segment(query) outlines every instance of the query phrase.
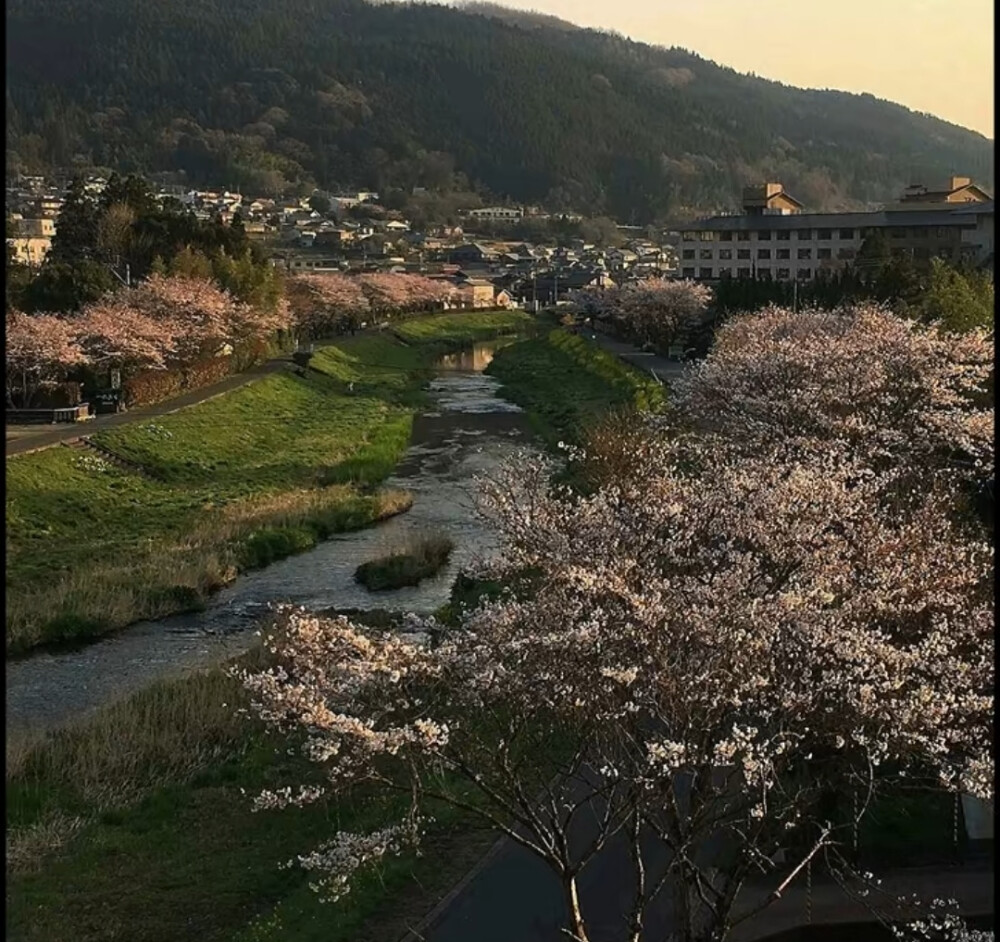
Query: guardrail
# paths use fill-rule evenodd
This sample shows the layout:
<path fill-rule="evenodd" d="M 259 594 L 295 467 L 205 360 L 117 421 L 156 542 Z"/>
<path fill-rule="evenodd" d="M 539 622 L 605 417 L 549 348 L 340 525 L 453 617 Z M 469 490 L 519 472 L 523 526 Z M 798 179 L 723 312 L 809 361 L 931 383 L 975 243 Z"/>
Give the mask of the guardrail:
<path fill-rule="evenodd" d="M 11 425 L 18 424 L 53 424 L 85 421 L 95 417 L 90 410 L 89 403 L 83 403 L 76 406 L 56 408 L 12 409 L 6 410 L 6 423 Z"/>

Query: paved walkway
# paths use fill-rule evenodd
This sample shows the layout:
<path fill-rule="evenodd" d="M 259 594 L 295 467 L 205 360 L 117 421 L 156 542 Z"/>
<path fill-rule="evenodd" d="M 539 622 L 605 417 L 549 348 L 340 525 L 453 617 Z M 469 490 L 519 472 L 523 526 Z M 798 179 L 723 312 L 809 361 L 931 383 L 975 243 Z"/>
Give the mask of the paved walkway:
<path fill-rule="evenodd" d="M 639 369 L 653 373 L 654 377 L 662 382 L 667 383 L 681 375 L 685 367 L 684 363 L 653 353 L 646 352 L 627 342 L 615 339 L 600 332 L 581 330 L 579 335 L 590 340 L 609 352 L 619 356 L 622 360 Z"/>
<path fill-rule="evenodd" d="M 401 942 L 556 942 L 563 936 L 564 905 L 557 880 L 541 860 L 505 839 L 499 842 L 446 899 Z M 757 942 L 773 935 L 807 925 L 865 923 L 875 921 L 864 901 L 851 899 L 837 885 L 817 882 L 808 895 L 802 878 L 790 887 L 785 896 L 732 931 L 731 942 Z M 926 903 L 935 898 L 955 898 L 966 916 L 988 915 L 994 912 L 994 872 L 992 860 L 960 867 L 899 870 L 882 875 L 882 887 L 898 896 L 915 894 Z M 601 854 L 580 876 L 580 892 L 591 938 L 596 942 L 627 937 L 622 914 L 632 901 L 629 861 L 613 851 Z M 671 919 L 669 899 L 661 897 L 646 913 L 646 937 L 653 939 L 668 936 Z M 737 910 L 749 908 L 765 894 L 751 887 L 741 895 Z M 882 908 L 888 913 L 887 897 Z"/>
<path fill-rule="evenodd" d="M 123 413 L 102 415 L 87 421 L 54 425 L 7 425 L 6 430 L 6 456 L 11 456 L 39 450 L 90 435 L 99 430 L 172 413 L 231 391 L 249 383 L 265 375 L 289 368 L 291 361 L 286 357 L 281 357 L 266 362 L 241 373 L 231 375 L 215 384 L 187 392 L 180 396 L 147 406 L 138 407 Z"/>

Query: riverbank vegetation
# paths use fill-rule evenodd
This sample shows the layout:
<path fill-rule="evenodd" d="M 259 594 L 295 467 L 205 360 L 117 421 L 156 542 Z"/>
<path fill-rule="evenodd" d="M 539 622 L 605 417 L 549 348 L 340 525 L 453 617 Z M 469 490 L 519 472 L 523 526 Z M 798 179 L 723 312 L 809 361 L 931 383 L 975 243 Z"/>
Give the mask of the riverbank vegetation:
<path fill-rule="evenodd" d="M 371 492 L 389 474 L 407 447 L 413 414 L 423 401 L 422 389 L 436 356 L 456 343 L 488 338 L 530 320 L 524 314 L 464 313 L 458 340 L 450 334 L 451 320 L 437 321 L 405 343 L 389 334 L 349 336 L 318 350 L 301 376 L 290 368 L 180 412 L 95 433 L 93 443 L 122 460 L 120 465 L 94 449 L 55 448 L 7 459 L 7 651 L 16 653 L 43 643 L 88 639 L 138 620 L 200 606 L 209 593 L 233 578 L 235 573 L 309 547 L 332 533 L 364 526 L 407 507 L 405 496 Z"/>
<path fill-rule="evenodd" d="M 498 351 L 486 371 L 501 381 L 503 395 L 526 410 L 539 433 L 552 444 L 559 439 L 578 440 L 585 427 L 613 407 L 629 407 L 639 410 L 659 410 L 665 402 L 664 389 L 655 380 L 584 339 L 563 329 L 555 329 L 546 334 L 513 344 Z"/>
<path fill-rule="evenodd" d="M 411 537 L 401 546 L 389 553 L 359 565 L 355 573 L 355 580 L 371 591 L 379 591 L 417 585 L 422 581 L 435 575 L 445 566 L 454 548 L 454 542 L 447 536 L 439 534 Z"/>
<path fill-rule="evenodd" d="M 248 942 L 345 942 L 359 938 L 398 938 L 425 913 L 428 896 L 442 896 L 493 840 L 493 834 L 444 806 L 429 833 L 428 854 L 391 863 L 344 906 L 325 907 L 308 888 L 308 875 L 299 869 L 281 870 L 275 862 L 308 851 L 314 834 L 334 820 L 344 827 L 366 830 L 398 813 L 397 803 L 372 794 L 348 803 L 321 803 L 296 814 L 251 810 L 251 796 L 262 788 L 276 789 L 300 780 L 308 765 L 260 727 L 235 714 L 247 701 L 238 683 L 221 668 L 158 683 L 94 714 L 79 725 L 30 741 L 7 740 L 7 938 L 21 942 L 176 942 L 192 938 Z M 258 650 L 239 659 L 245 667 L 262 663 Z"/>

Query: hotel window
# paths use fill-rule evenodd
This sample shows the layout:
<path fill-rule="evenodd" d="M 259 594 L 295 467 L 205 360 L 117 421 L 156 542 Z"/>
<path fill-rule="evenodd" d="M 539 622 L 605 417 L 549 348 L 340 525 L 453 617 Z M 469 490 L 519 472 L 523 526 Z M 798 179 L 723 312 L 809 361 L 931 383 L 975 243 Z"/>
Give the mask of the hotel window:
<path fill-rule="evenodd" d="M 737 269 L 737 273 L 738 277 L 743 278 L 749 278 L 751 273 L 750 268 L 746 267 L 741 267 Z"/>
<path fill-rule="evenodd" d="M 683 249 L 682 252 L 682 258 L 686 260 L 693 260 L 695 257 L 695 250 L 691 249 Z"/>
<path fill-rule="evenodd" d="M 703 260 L 711 260 L 713 256 L 713 249 L 701 249 L 699 253 L 699 257 Z"/>
<path fill-rule="evenodd" d="M 812 248 L 799 248 L 797 252 L 797 258 L 801 260 L 804 259 L 812 259 Z"/>
<path fill-rule="evenodd" d="M 893 228 L 890 232 L 891 238 L 896 239 L 901 239 L 906 238 L 908 234 L 908 230 L 905 228 Z"/>
<path fill-rule="evenodd" d="M 817 259 L 832 259 L 832 250 L 829 248 L 819 248 L 817 252 Z"/>
<path fill-rule="evenodd" d="M 710 267 L 703 267 L 699 269 L 699 278 L 704 279 L 711 279 L 713 275 L 713 269 Z"/>
<path fill-rule="evenodd" d="M 854 230 L 849 228 L 842 228 L 839 232 L 839 238 L 842 240 L 854 240 Z"/>
<path fill-rule="evenodd" d="M 737 252 L 737 259 L 750 259 L 751 254 L 749 249 L 738 249 Z"/>
<path fill-rule="evenodd" d="M 914 238 L 926 238 L 930 235 L 929 229 L 925 227 L 918 228 L 914 227 L 912 234 Z"/>
<path fill-rule="evenodd" d="M 790 277 L 790 272 L 788 268 L 778 268 L 776 271 L 776 278 L 780 280 L 786 280 Z"/>
<path fill-rule="evenodd" d="M 699 233 L 699 237 L 701 241 L 715 241 L 715 233 L 711 231 L 703 231 Z"/>
<path fill-rule="evenodd" d="M 828 229 L 819 229 L 818 232 L 818 239 L 822 241 L 828 241 L 832 239 L 832 230 Z"/>
<path fill-rule="evenodd" d="M 838 253 L 838 258 L 846 260 L 853 259 L 856 254 L 855 250 L 851 248 L 841 248 Z"/>
<path fill-rule="evenodd" d="M 812 229 L 801 229 L 797 231 L 797 238 L 800 240 L 810 240 L 812 237 Z"/>
<path fill-rule="evenodd" d="M 737 233 L 737 241 L 750 241 L 750 233 L 747 231 L 741 231 Z"/>
<path fill-rule="evenodd" d="M 732 260 L 732 249 L 719 249 L 719 260 Z"/>
<path fill-rule="evenodd" d="M 809 280 L 811 277 L 811 268 L 800 268 L 797 273 L 797 277 L 801 280 Z"/>
<path fill-rule="evenodd" d="M 758 271 L 758 277 L 760 280 L 769 281 L 771 280 L 771 269 L 762 269 Z"/>
<path fill-rule="evenodd" d="M 757 259 L 771 259 L 771 253 L 769 249 L 759 249 L 757 253 Z"/>
<path fill-rule="evenodd" d="M 692 267 L 683 267 L 682 270 L 682 277 L 689 278 L 693 278 L 695 274 L 695 269 Z"/>
<path fill-rule="evenodd" d="M 682 233 L 682 241 L 696 241 L 696 236 L 694 232 L 686 231 Z"/>
<path fill-rule="evenodd" d="M 758 241 L 770 241 L 772 238 L 772 234 L 770 230 L 766 230 L 762 231 L 757 231 L 757 237 Z"/>
<path fill-rule="evenodd" d="M 725 231 L 727 232 L 719 232 L 719 240 L 722 241 L 732 242 L 732 232 Z"/>
<path fill-rule="evenodd" d="M 780 241 L 786 241 L 790 240 L 790 231 L 784 230 L 786 231 L 777 231 L 777 239 Z"/>
<path fill-rule="evenodd" d="M 780 260 L 783 259 L 785 260 L 790 259 L 790 249 L 784 248 L 786 249 L 776 249 L 776 258 Z"/>

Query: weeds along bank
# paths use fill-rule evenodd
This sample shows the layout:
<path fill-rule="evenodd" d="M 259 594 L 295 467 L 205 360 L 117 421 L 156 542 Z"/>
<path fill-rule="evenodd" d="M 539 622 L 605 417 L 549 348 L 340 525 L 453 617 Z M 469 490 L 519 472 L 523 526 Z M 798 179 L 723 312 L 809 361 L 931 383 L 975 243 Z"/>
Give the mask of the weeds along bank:
<path fill-rule="evenodd" d="M 502 381 L 501 394 L 526 410 L 539 433 L 552 445 L 559 439 L 576 439 L 584 428 L 610 409 L 656 410 L 663 406 L 665 399 L 663 387 L 650 377 L 584 339 L 564 329 L 556 329 L 506 347 L 496 353 L 486 372 Z"/>
<path fill-rule="evenodd" d="M 308 764 L 235 712 L 244 695 L 238 684 L 218 669 L 157 684 L 91 716 L 84 725 L 49 734 L 38 743 L 7 741 L 7 938 L 24 942 L 182 942 L 192 939 L 249 942 L 338 942 L 363 937 L 397 939 L 424 914 L 428 898 L 442 896 L 492 841 L 492 834 L 442 805 L 429 837 L 431 854 L 391 862 L 340 904 L 323 904 L 308 887 L 310 875 L 297 867 L 282 870 L 279 864 L 310 849 L 317 835 L 337 824 L 366 832 L 399 811 L 394 798 L 373 794 L 349 803 L 321 803 L 294 813 L 251 810 L 251 795 L 300 781 Z"/>
<path fill-rule="evenodd" d="M 303 376 L 292 370 L 273 374 L 221 397 L 168 416 L 98 432 L 92 441 L 127 462 L 121 467 L 91 449 L 56 448 L 7 459 L 7 651 L 20 652 L 42 643 L 92 638 L 133 622 L 198 607 L 207 595 L 243 571 L 311 547 L 333 533 L 362 527 L 409 507 L 408 495 L 374 490 L 390 473 L 408 445 L 412 417 L 423 401 L 422 389 L 437 355 L 464 343 L 524 329 L 531 320 L 517 311 L 437 315 L 400 325 L 395 333 L 344 338 L 318 350 Z"/>

